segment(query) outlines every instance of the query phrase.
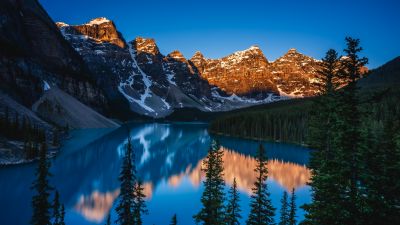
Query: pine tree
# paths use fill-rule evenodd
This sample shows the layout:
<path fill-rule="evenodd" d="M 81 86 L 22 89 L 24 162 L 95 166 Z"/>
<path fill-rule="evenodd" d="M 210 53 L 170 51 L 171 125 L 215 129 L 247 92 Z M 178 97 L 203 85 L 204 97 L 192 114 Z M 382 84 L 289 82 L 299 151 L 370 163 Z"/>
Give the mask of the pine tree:
<path fill-rule="evenodd" d="M 288 197 L 288 193 L 285 191 L 284 190 L 283 196 L 281 200 L 281 201 L 280 220 L 279 225 L 289 225 L 289 212 Z"/>
<path fill-rule="evenodd" d="M 40 151 L 38 166 L 36 172 L 36 180 L 33 182 L 32 187 L 37 193 L 32 197 L 32 202 L 33 214 L 30 223 L 33 225 L 51 225 L 51 218 L 50 214 L 51 204 L 49 201 L 50 191 L 52 189 L 49 184 L 49 180 L 50 172 L 49 174 L 50 163 L 47 159 L 47 152 L 46 143 L 42 143 Z"/>
<path fill-rule="evenodd" d="M 142 215 L 147 214 L 148 212 L 146 208 L 145 202 L 145 198 L 144 189 L 141 181 L 140 180 L 135 184 L 134 191 L 134 195 L 135 195 L 133 211 L 134 220 L 134 224 L 137 225 L 141 225 L 143 224 Z"/>
<path fill-rule="evenodd" d="M 291 194 L 290 205 L 289 216 L 288 225 L 296 225 L 296 204 L 295 202 L 296 198 L 295 194 L 295 190 L 293 187 Z"/>
<path fill-rule="evenodd" d="M 274 224 L 275 209 L 272 205 L 270 197 L 270 194 L 268 190 L 266 181 L 267 181 L 268 170 L 267 169 L 267 160 L 265 151 L 264 147 L 260 144 L 258 151 L 256 161 L 257 159 L 257 165 L 254 171 L 258 174 L 257 179 L 254 184 L 253 193 L 251 197 L 250 210 L 250 214 L 247 221 L 247 225 L 267 225 Z"/>
<path fill-rule="evenodd" d="M 206 158 L 203 162 L 203 167 L 206 174 L 205 176 L 206 178 L 204 182 L 204 191 L 202 195 L 201 200 L 203 206 L 199 213 L 193 216 L 197 224 L 198 223 L 210 225 L 217 225 L 224 224 L 224 188 L 225 184 L 223 178 L 223 162 L 222 158 L 224 153 L 219 144 L 218 141 L 212 141 L 211 147 Z"/>
<path fill-rule="evenodd" d="M 306 224 L 324 224 L 328 225 L 333 224 L 342 224 L 346 222 L 337 215 L 346 215 L 345 208 L 342 198 L 343 194 L 343 188 L 341 184 L 335 185 L 338 181 L 343 179 L 344 174 L 338 171 L 345 159 L 341 157 L 345 155 L 342 146 L 341 140 L 349 139 L 343 133 L 344 127 L 348 127 L 352 126 L 343 120 L 343 109 L 347 107 L 348 112 L 355 109 L 350 109 L 344 103 L 343 90 L 337 91 L 338 85 L 344 85 L 347 89 L 351 80 L 348 76 L 343 75 L 348 69 L 341 65 L 343 61 L 347 63 L 348 59 L 339 60 L 336 51 L 330 49 L 322 61 L 322 68 L 319 72 L 319 80 L 323 82 L 319 89 L 321 94 L 315 101 L 309 124 L 309 146 L 316 150 L 312 154 L 309 166 L 313 172 L 311 180 L 312 194 L 313 202 L 302 207 L 306 210 L 305 221 Z"/>
<path fill-rule="evenodd" d="M 59 194 L 57 190 L 55 193 L 55 194 L 53 206 L 53 225 L 60 225 L 61 219 L 61 208 L 59 200 Z"/>
<path fill-rule="evenodd" d="M 342 62 L 341 75 L 343 79 L 348 80 L 348 84 L 339 92 L 338 116 L 339 120 L 337 123 L 337 131 L 335 139 L 336 154 L 337 172 L 339 182 L 339 200 L 335 203 L 342 211 L 335 220 L 343 224 L 358 224 L 362 221 L 360 209 L 362 208 L 360 198 L 359 186 L 360 176 L 360 156 L 365 149 L 363 145 L 361 125 L 361 119 L 363 116 L 359 108 L 358 91 L 356 82 L 361 76 L 362 67 L 369 61 L 365 58 L 361 58 L 357 55 L 363 50 L 359 45 L 359 39 L 355 39 L 348 37 L 346 39 L 347 48 L 343 50 L 346 54 L 346 58 Z"/>
<path fill-rule="evenodd" d="M 122 225 L 131 225 L 135 224 L 133 210 L 135 198 L 136 197 L 134 191 L 135 183 L 136 179 L 135 174 L 136 174 L 135 167 L 133 163 L 133 155 L 131 142 L 130 135 L 128 138 L 128 142 L 126 147 L 125 154 L 123 161 L 122 168 L 119 178 L 121 185 L 120 189 L 119 200 L 116 210 L 118 217 L 115 223 Z"/>
<path fill-rule="evenodd" d="M 226 224 L 229 225 L 240 225 L 239 219 L 241 219 L 242 218 L 240 214 L 241 211 L 239 203 L 240 199 L 239 198 L 239 194 L 237 189 L 237 185 L 236 178 L 234 178 L 232 187 L 230 188 L 229 193 L 229 197 L 228 204 L 226 208 Z"/>
<path fill-rule="evenodd" d="M 171 220 L 170 225 L 177 225 L 177 216 L 178 215 L 174 214 Z"/>

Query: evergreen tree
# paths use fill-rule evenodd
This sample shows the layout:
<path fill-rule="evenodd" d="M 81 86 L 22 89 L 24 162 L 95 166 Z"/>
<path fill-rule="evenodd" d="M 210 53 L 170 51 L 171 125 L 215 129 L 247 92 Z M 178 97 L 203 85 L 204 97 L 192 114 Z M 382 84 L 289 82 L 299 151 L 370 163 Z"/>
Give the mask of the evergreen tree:
<path fill-rule="evenodd" d="M 279 225 L 289 225 L 289 212 L 288 197 L 288 193 L 285 191 L 284 190 L 283 196 L 281 200 L 281 201 L 280 220 Z"/>
<path fill-rule="evenodd" d="M 140 180 L 135 184 L 134 191 L 134 195 L 135 195 L 133 211 L 134 220 L 134 224 L 137 225 L 141 225 L 143 224 L 142 217 L 143 214 L 147 214 L 148 212 L 146 208 L 145 202 L 145 198 L 144 189 L 141 181 Z"/>
<path fill-rule="evenodd" d="M 224 188 L 225 184 L 223 178 L 223 162 L 222 158 L 224 153 L 219 144 L 218 141 L 212 141 L 211 147 L 206 158 L 203 162 L 204 170 L 206 174 L 205 176 L 206 178 L 204 182 L 204 191 L 202 195 L 201 200 L 203 206 L 199 213 L 193 216 L 196 222 L 199 223 L 209 225 L 217 225 L 224 224 Z"/>
<path fill-rule="evenodd" d="M 58 191 L 56 191 L 53 205 L 53 225 L 60 225 L 61 221 L 61 206 L 59 200 L 59 195 Z"/>
<path fill-rule="evenodd" d="M 266 153 L 264 147 L 260 144 L 258 151 L 256 161 L 257 159 L 257 165 L 254 171 L 258 174 L 257 179 L 254 184 L 253 193 L 251 197 L 250 210 L 250 214 L 247 221 L 247 225 L 267 225 L 274 224 L 275 209 L 272 205 L 269 192 L 267 186 L 267 182 L 266 184 L 268 174 Z"/>
<path fill-rule="evenodd" d="M 232 187 L 230 188 L 229 193 L 229 197 L 228 204 L 226 210 L 226 224 L 229 225 L 240 225 L 239 219 L 241 219 L 242 218 L 240 214 L 241 211 L 239 203 L 240 199 L 239 198 L 239 194 L 237 188 L 236 178 L 234 178 Z"/>
<path fill-rule="evenodd" d="M 319 78 L 323 83 L 320 87 L 321 96 L 317 98 L 314 104 L 314 109 L 309 122 L 309 143 L 311 147 L 317 150 L 312 155 L 310 162 L 310 167 L 313 172 L 311 180 L 313 202 L 302 207 L 307 211 L 305 222 L 307 224 L 354 224 L 349 215 L 354 216 L 357 206 L 355 194 L 351 194 L 350 198 L 348 193 L 354 193 L 358 168 L 358 154 L 360 147 L 361 138 L 359 117 L 356 92 L 356 81 L 360 76 L 361 67 L 365 65 L 366 59 L 359 59 L 357 53 L 362 50 L 358 46 L 359 41 L 351 38 L 346 38 L 348 46 L 346 51 L 347 57 L 341 60 L 338 59 L 337 54 L 334 50 L 329 50 L 322 62 L 322 68 L 319 72 Z M 337 91 L 338 85 L 344 86 L 341 90 Z M 347 210 L 351 208 L 351 212 Z M 350 189 L 354 190 L 349 192 Z"/>
<path fill-rule="evenodd" d="M 50 210 L 52 206 L 49 200 L 50 192 L 51 188 L 49 184 L 49 180 L 50 172 L 49 174 L 50 162 L 46 159 L 47 152 L 46 143 L 42 143 L 40 151 L 39 158 L 38 166 L 36 172 L 36 180 L 33 182 L 32 187 L 37 193 L 32 197 L 32 202 L 33 214 L 30 223 L 33 225 L 50 225 L 51 221 Z"/>
<path fill-rule="evenodd" d="M 360 209 L 362 209 L 360 198 L 360 188 L 359 184 L 360 178 L 360 156 L 365 149 L 362 138 L 361 119 L 363 116 L 359 108 L 359 104 L 357 86 L 356 82 L 361 76 L 362 67 L 364 67 L 368 61 L 366 58 L 361 58 L 358 56 L 362 49 L 359 45 L 359 39 L 355 39 L 348 37 L 346 39 L 347 48 L 343 50 L 346 54 L 346 58 L 342 62 L 341 75 L 343 79 L 349 82 L 339 93 L 339 103 L 337 107 L 338 116 L 339 120 L 336 124 L 337 131 L 335 135 L 336 154 L 337 171 L 334 173 L 338 175 L 339 197 L 339 200 L 334 203 L 343 211 L 336 217 L 336 221 L 343 224 L 358 224 L 362 221 Z"/>
<path fill-rule="evenodd" d="M 122 225 L 131 225 L 135 224 L 134 216 L 133 212 L 134 202 L 136 197 L 134 192 L 136 176 L 134 175 L 136 174 L 135 167 L 133 163 L 133 154 L 131 142 L 130 135 L 129 135 L 122 166 L 122 169 L 120 174 L 119 179 L 121 183 L 120 189 L 119 200 L 116 210 L 118 217 L 115 223 Z"/>
<path fill-rule="evenodd" d="M 296 206 L 295 202 L 296 198 L 295 194 L 295 190 L 293 187 L 291 194 L 290 207 L 289 216 L 288 225 L 296 225 Z"/>
<path fill-rule="evenodd" d="M 171 220 L 170 225 L 177 225 L 177 216 L 178 215 L 174 214 Z"/>

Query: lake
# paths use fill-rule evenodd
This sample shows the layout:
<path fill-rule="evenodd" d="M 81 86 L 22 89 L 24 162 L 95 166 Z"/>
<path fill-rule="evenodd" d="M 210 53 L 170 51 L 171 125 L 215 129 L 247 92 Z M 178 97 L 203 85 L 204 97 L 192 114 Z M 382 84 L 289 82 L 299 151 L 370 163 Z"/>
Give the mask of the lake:
<path fill-rule="evenodd" d="M 253 170 L 256 164 L 254 156 L 260 142 L 234 138 L 210 136 L 207 130 L 207 124 L 195 123 L 133 123 L 114 130 L 102 129 L 76 130 L 71 132 L 71 138 L 65 142 L 59 154 L 52 161 L 50 184 L 59 191 L 61 201 L 66 206 L 66 224 L 78 225 L 89 224 L 103 224 L 111 211 L 112 219 L 116 220 L 115 209 L 119 192 L 119 176 L 125 144 L 127 143 L 129 128 L 136 157 L 138 176 L 143 180 L 149 214 L 144 217 L 144 224 L 169 224 L 171 218 L 176 212 L 178 219 L 178 223 L 186 225 L 194 224 L 192 217 L 201 207 L 200 199 L 203 189 L 204 174 L 201 169 L 202 161 L 206 156 L 212 138 L 218 138 L 224 151 L 224 178 L 228 189 L 235 176 L 240 193 L 243 222 L 247 219 L 251 191 L 256 175 Z M 280 143 L 262 142 L 267 151 L 269 176 L 267 181 L 273 204 L 276 208 L 276 223 L 279 217 L 280 201 L 284 190 L 291 191 L 293 187 L 297 196 L 296 205 L 300 206 L 311 201 L 310 188 L 307 184 L 311 175 L 310 171 L 306 166 L 309 159 L 309 149 L 300 146 Z M 29 164 L 0 168 L 0 221 L 5 225 L 28 224 L 31 216 L 31 194 L 30 187 L 33 180 L 36 163 Z M 296 219 L 302 220 L 305 212 L 298 207 Z"/>

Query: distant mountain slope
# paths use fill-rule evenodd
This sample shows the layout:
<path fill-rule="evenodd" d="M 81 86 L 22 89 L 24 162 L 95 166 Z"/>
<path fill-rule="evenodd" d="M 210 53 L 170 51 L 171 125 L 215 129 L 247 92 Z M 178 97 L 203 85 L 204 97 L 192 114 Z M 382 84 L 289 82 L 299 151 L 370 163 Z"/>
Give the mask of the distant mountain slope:
<path fill-rule="evenodd" d="M 361 79 L 358 81 L 358 85 L 364 88 L 382 87 L 386 87 L 396 85 L 400 85 L 400 56 L 399 56 L 379 67 L 370 71 L 366 77 Z"/>

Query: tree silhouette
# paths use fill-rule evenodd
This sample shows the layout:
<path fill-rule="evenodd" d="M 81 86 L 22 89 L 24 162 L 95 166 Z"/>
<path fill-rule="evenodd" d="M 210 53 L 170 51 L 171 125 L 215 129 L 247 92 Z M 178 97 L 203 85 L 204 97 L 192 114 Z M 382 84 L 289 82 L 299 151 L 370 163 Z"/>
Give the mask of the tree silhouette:
<path fill-rule="evenodd" d="M 232 187 L 230 188 L 229 192 L 229 196 L 228 203 L 226 209 L 226 224 L 229 225 L 240 225 L 239 219 L 241 219 L 242 218 L 240 214 L 241 211 L 239 203 L 240 199 L 239 198 L 239 194 L 237 189 L 237 185 L 236 178 L 234 178 Z"/>
<path fill-rule="evenodd" d="M 279 225 L 289 225 L 289 210 L 288 199 L 288 195 L 286 191 L 284 191 L 283 196 L 281 200 L 280 220 Z"/>
<path fill-rule="evenodd" d="M 201 201 L 203 206 L 198 214 L 193 216 L 196 222 L 196 223 L 217 225 L 224 224 L 224 188 L 225 184 L 223 178 L 223 162 L 222 157 L 224 153 L 220 146 L 218 142 L 213 140 L 207 156 L 203 163 L 206 178 L 203 183 L 205 188 L 201 198 Z"/>
<path fill-rule="evenodd" d="M 174 214 L 171 220 L 170 225 L 177 225 L 177 216 L 178 215 Z"/>
<path fill-rule="evenodd" d="M 266 225 L 275 224 L 274 221 L 275 209 L 272 205 L 269 192 L 267 186 L 267 176 L 268 172 L 267 167 L 267 160 L 265 151 L 264 147 L 260 144 L 257 154 L 256 161 L 257 161 L 257 165 L 254 172 L 258 173 L 257 178 L 254 184 L 253 193 L 251 197 L 250 210 L 250 214 L 247 221 L 247 225 Z"/>
<path fill-rule="evenodd" d="M 132 157 L 133 153 L 130 136 L 129 134 L 122 166 L 122 169 L 120 174 L 119 179 L 121 183 L 120 188 L 119 201 L 116 210 L 118 218 L 117 217 L 116 223 L 122 225 L 132 225 L 135 223 L 133 211 L 135 202 L 134 201 L 136 197 L 134 191 L 136 178 L 135 174 L 136 174 L 135 168 Z"/>
<path fill-rule="evenodd" d="M 36 170 L 36 180 L 33 182 L 32 187 L 37 193 L 32 197 L 32 202 L 33 214 L 30 223 L 33 225 L 51 225 L 51 219 L 50 210 L 52 206 L 49 200 L 50 192 L 52 188 L 49 183 L 50 172 L 49 174 L 50 163 L 47 159 L 47 152 L 46 143 L 44 142 L 41 146 L 39 155 L 39 159 L 38 166 Z"/>

